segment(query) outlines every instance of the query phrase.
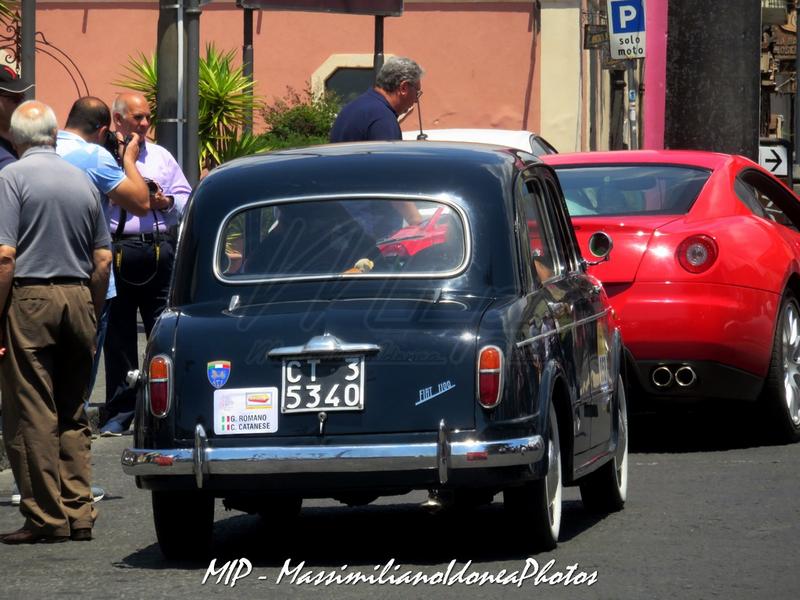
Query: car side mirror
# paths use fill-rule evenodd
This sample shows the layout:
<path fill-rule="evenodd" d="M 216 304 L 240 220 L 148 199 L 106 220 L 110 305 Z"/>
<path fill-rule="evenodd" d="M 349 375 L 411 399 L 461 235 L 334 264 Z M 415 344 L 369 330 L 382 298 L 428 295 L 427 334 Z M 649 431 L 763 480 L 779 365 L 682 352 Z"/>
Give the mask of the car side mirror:
<path fill-rule="evenodd" d="M 613 247 L 613 241 L 609 235 L 604 232 L 600 231 L 591 235 L 588 242 L 588 247 L 591 254 L 599 259 L 598 260 L 592 261 L 586 261 L 588 266 L 593 266 L 609 260 L 611 251 Z"/>

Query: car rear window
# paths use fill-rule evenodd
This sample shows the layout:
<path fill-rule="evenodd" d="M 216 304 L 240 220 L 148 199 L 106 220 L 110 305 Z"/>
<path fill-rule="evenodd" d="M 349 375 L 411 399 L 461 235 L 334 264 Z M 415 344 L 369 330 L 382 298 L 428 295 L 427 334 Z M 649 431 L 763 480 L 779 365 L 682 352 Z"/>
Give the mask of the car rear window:
<path fill-rule="evenodd" d="M 378 198 L 341 199 L 337 198 L 267 203 L 251 206 L 232 214 L 222 226 L 217 243 L 215 272 L 223 279 L 233 281 L 296 278 L 307 278 L 441 275 L 454 274 L 465 264 L 468 249 L 463 218 L 455 207 L 442 202 L 415 199 L 405 200 Z"/>
<path fill-rule="evenodd" d="M 625 165 L 627 166 L 555 167 L 563 190 L 570 216 L 611 215 L 684 214 L 689 210 L 710 175 L 710 171 L 691 167 L 662 165 Z"/>

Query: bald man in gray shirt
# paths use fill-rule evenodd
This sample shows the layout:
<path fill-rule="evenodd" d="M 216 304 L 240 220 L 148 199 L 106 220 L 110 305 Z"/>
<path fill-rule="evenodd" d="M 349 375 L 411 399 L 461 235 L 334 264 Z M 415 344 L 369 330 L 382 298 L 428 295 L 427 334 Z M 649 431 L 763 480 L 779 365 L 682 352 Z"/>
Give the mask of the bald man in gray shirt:
<path fill-rule="evenodd" d="M 110 239 L 97 190 L 83 171 L 69 164 L 55 153 L 57 122 L 51 108 L 33 100 L 20 105 L 11 117 L 11 135 L 22 158 L 0 171 L 0 306 L 8 308 L 0 323 L 0 383 L 3 399 L 3 432 L 8 457 L 21 494 L 20 510 L 26 521 L 20 530 L 0 536 L 4 544 L 29 544 L 91 539 L 95 513 L 90 489 L 91 459 L 90 455 L 91 435 L 83 401 L 91 367 L 97 317 L 103 305 L 111 259 Z"/>

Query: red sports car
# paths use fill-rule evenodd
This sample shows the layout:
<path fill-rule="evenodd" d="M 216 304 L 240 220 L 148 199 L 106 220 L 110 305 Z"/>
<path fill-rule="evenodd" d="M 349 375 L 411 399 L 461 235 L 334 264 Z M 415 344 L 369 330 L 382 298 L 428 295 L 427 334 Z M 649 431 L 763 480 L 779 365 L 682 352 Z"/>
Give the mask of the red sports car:
<path fill-rule="evenodd" d="M 417 225 L 408 225 L 400 229 L 384 240 L 378 240 L 377 245 L 383 256 L 403 258 L 413 256 L 419 252 L 434 245 L 443 244 L 448 240 L 448 232 L 453 225 L 454 216 L 448 207 L 439 207 L 432 214 Z"/>
<path fill-rule="evenodd" d="M 589 236 L 600 229 L 610 236 L 614 247 L 609 260 L 590 267 L 591 272 L 603 282 L 622 327 L 623 338 L 630 355 L 629 373 L 635 373 L 642 395 L 651 399 L 758 400 L 776 440 L 800 441 L 800 200 L 788 187 L 745 157 L 697 151 L 629 151 L 547 155 L 541 158 L 556 169 L 584 256 L 591 260 Z"/>

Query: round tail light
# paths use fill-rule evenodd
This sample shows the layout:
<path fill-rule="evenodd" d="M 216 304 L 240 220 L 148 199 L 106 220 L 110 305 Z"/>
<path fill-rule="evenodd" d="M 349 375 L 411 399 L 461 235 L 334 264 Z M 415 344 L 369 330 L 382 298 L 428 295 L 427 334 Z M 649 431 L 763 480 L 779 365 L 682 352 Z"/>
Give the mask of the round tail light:
<path fill-rule="evenodd" d="M 688 272 L 697 274 L 705 272 L 713 265 L 717 258 L 718 254 L 718 248 L 716 242 L 710 237 L 706 235 L 693 235 L 683 241 L 679 246 L 677 252 L 678 263 Z"/>
<path fill-rule="evenodd" d="M 485 346 L 480 350 L 478 358 L 478 400 L 481 406 L 485 408 L 493 408 L 499 404 L 502 393 L 503 380 L 502 376 L 503 358 L 503 352 L 496 346 Z"/>

